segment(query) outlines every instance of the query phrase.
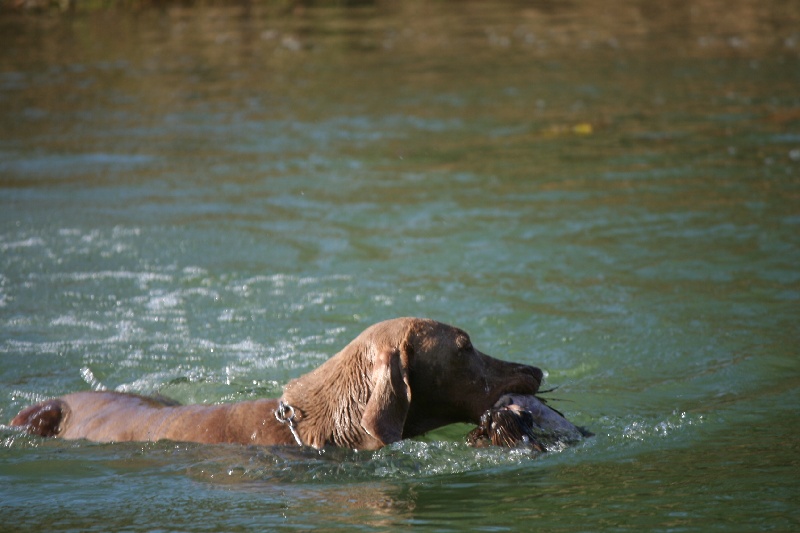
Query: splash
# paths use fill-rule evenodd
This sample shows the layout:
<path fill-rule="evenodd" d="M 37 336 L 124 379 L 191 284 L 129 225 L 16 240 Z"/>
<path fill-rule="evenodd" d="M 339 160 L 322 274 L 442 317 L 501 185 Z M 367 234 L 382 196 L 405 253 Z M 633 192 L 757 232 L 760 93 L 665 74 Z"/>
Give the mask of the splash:
<path fill-rule="evenodd" d="M 704 416 L 699 414 L 695 415 L 684 411 L 676 410 L 664 419 L 638 419 L 629 421 L 623 420 L 614 420 L 604 419 L 608 431 L 607 436 L 616 442 L 647 442 L 657 439 L 672 439 L 684 435 L 688 427 L 704 424 Z"/>
<path fill-rule="evenodd" d="M 315 449 L 290 447 L 248 448 L 226 448 L 225 453 L 220 453 L 220 447 L 211 447 L 202 452 L 210 455 L 193 464 L 189 469 L 191 476 L 215 483 L 279 482 L 286 483 L 302 483 L 317 482 L 334 483 L 388 479 L 425 479 L 438 476 L 490 471 L 500 469 L 528 467 L 538 461 L 540 456 L 529 449 L 495 447 L 476 449 L 459 442 L 406 440 L 391 445 L 374 452 L 361 452 L 336 448 Z"/>

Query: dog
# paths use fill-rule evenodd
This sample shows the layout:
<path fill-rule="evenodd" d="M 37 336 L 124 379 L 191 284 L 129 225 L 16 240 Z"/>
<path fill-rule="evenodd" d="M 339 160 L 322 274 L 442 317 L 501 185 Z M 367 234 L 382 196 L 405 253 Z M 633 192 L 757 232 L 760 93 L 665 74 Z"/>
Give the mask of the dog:
<path fill-rule="evenodd" d="M 9 423 L 34 435 L 105 442 L 165 440 L 204 443 L 237 443 L 245 445 L 297 445 L 317 448 L 332 446 L 363 450 L 373 450 L 457 422 L 478 424 L 483 414 L 507 394 L 532 395 L 538 391 L 543 379 L 543 372 L 536 367 L 499 360 L 475 349 L 468 334 L 461 329 L 428 319 L 398 318 L 371 325 L 342 350 L 313 371 L 289 382 L 284 388 L 282 397 L 215 405 L 181 405 L 165 398 L 106 391 L 72 393 L 25 408 Z"/>

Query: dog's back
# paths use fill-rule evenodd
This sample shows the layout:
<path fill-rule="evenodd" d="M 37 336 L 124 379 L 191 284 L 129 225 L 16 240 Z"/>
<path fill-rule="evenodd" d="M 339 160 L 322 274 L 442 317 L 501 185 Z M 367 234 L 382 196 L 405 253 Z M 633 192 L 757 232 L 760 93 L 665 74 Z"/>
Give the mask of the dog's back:
<path fill-rule="evenodd" d="M 67 439 L 83 439 L 99 442 L 146 441 L 168 440 L 213 443 L 269 444 L 286 444 L 293 442 L 289 433 L 276 428 L 279 424 L 273 414 L 277 400 L 261 400 L 219 405 L 181 405 L 169 399 L 114 392 L 79 392 L 48 400 L 24 409 L 11 421 L 10 425 L 24 428 L 26 432 L 46 437 L 56 436 Z"/>

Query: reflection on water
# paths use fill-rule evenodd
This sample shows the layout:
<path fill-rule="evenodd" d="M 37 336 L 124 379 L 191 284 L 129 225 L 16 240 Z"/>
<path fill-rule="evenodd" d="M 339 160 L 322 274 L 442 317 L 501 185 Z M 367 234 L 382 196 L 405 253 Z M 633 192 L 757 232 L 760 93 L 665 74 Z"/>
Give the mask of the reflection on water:
<path fill-rule="evenodd" d="M 791 2 L 623 2 L 601 8 L 590 3 L 506 2 L 214 3 L 100 6 L 79 0 L 67 12 L 0 2 L 0 331 L 0 420 L 7 420 L 26 404 L 64 392 L 102 388 L 167 395 L 183 402 L 215 402 L 278 396 L 286 381 L 316 367 L 374 321 L 401 315 L 428 316 L 459 325 L 489 354 L 545 368 L 554 404 L 597 436 L 563 452 L 535 456 L 516 450 L 475 450 L 462 444 L 469 426 L 457 426 L 371 454 L 193 446 L 172 443 L 107 445 L 38 440 L 1 428 L 0 502 L 21 530 L 89 530 L 343 528 L 538 529 L 794 529 L 797 451 L 791 434 L 800 388 L 796 359 L 800 256 L 798 199 L 800 7 Z"/>

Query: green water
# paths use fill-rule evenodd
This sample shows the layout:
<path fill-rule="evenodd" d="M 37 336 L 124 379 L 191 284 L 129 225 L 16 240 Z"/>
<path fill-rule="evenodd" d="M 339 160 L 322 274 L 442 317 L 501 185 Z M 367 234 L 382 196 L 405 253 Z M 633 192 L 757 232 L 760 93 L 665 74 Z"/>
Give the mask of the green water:
<path fill-rule="evenodd" d="M 555 406 L 597 435 L 576 447 L 537 458 L 519 450 L 471 449 L 462 443 L 469 426 L 455 426 L 372 453 L 251 448 L 167 443 L 102 445 L 37 439 L 0 427 L 0 529 L 10 531 L 105 531 L 382 530 L 461 531 L 786 531 L 800 529 L 797 429 L 800 383 L 800 6 L 783 1 L 566 3 L 550 2 L 370 2 L 348 7 L 257 2 L 138 5 L 93 10 L 79 1 L 75 13 L 0 11 L 0 422 L 32 402 L 68 392 L 101 388 L 163 394 L 185 402 L 219 402 L 278 396 L 286 381 L 314 368 L 373 322 L 397 316 L 427 316 L 465 328 L 482 352 L 544 368 Z"/>

